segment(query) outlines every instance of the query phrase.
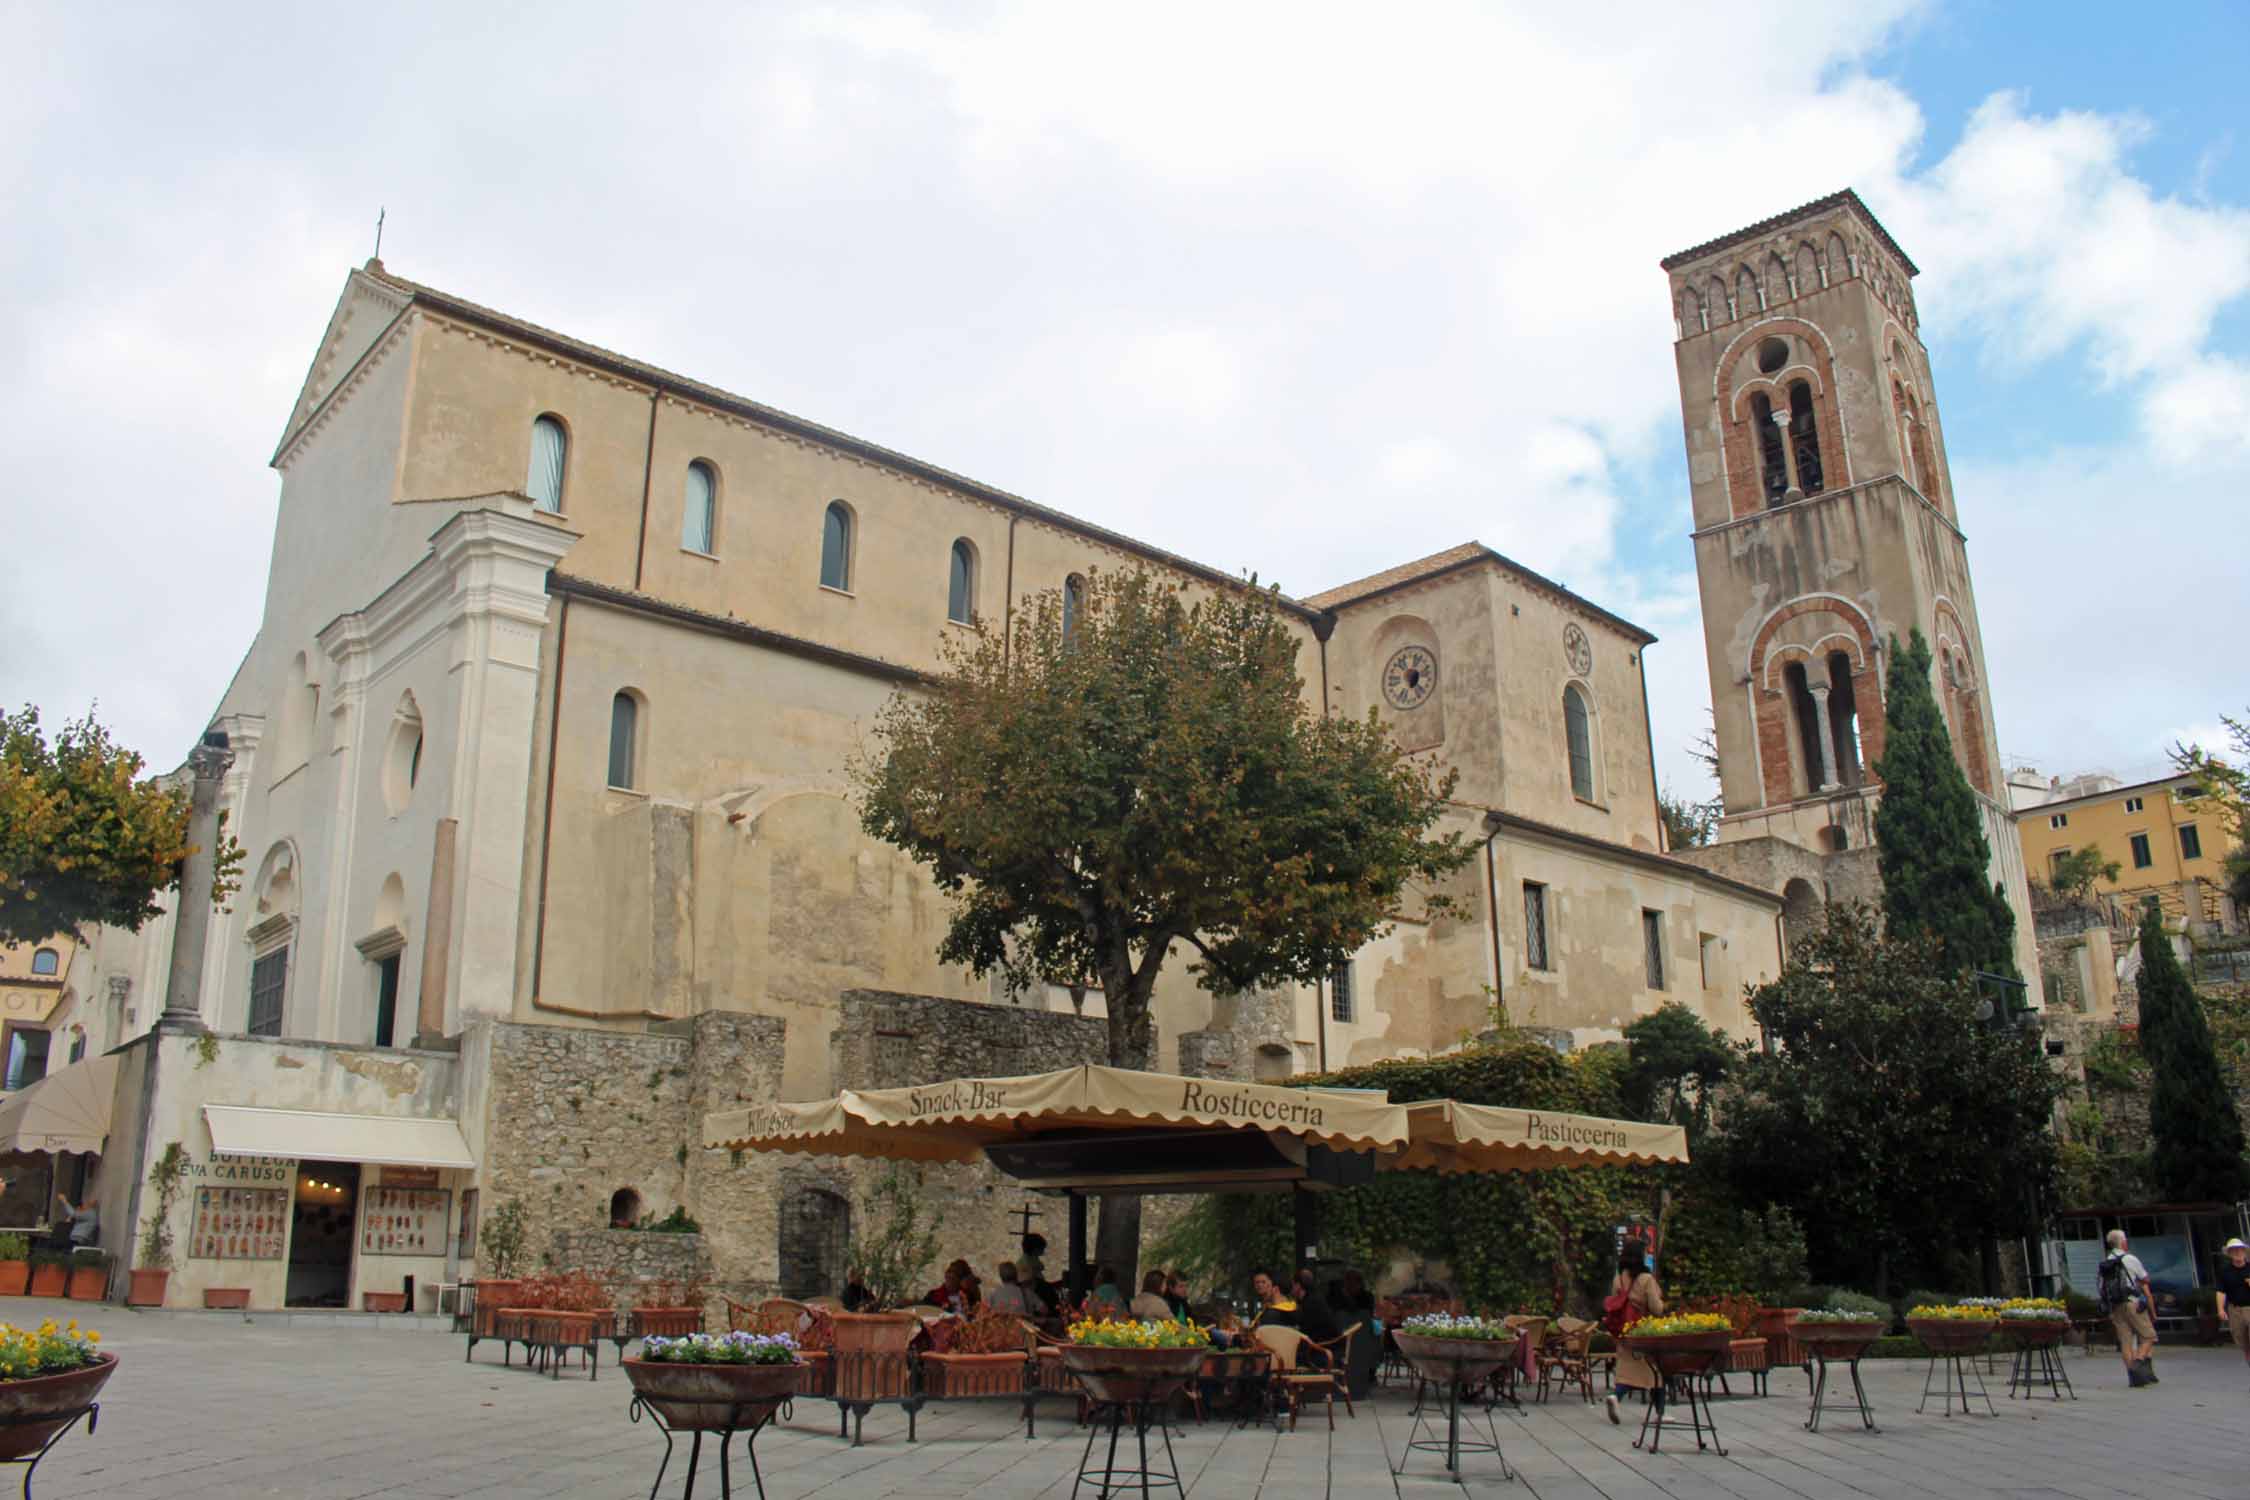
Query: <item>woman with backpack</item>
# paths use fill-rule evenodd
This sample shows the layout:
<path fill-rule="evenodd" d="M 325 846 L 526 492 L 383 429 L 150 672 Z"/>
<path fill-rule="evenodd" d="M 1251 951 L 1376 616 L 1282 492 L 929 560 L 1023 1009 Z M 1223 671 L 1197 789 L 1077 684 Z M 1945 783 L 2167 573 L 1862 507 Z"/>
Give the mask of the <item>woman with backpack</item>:
<path fill-rule="evenodd" d="M 1614 1338 L 1637 1320 L 1663 1315 L 1664 1301 L 1661 1288 L 1648 1266 L 1646 1251 L 1640 1241 L 1628 1241 L 1624 1246 L 1609 1297 L 1604 1304 L 1603 1328 Z M 1645 1360 L 1620 1348 L 1612 1375 L 1613 1390 L 1605 1400 L 1606 1413 L 1613 1424 L 1621 1424 L 1618 1390 L 1642 1391 L 1645 1399 L 1655 1401 L 1661 1389 L 1661 1378 Z"/>
<path fill-rule="evenodd" d="M 2149 1299 L 2149 1276 L 2141 1260 L 2127 1252 L 2127 1235 L 2120 1229 L 2113 1229 L 2105 1236 L 2109 1252 L 2097 1271 L 2097 1303 L 2110 1319 L 2132 1388 L 2159 1383 L 2153 1369 L 2156 1336 Z"/>

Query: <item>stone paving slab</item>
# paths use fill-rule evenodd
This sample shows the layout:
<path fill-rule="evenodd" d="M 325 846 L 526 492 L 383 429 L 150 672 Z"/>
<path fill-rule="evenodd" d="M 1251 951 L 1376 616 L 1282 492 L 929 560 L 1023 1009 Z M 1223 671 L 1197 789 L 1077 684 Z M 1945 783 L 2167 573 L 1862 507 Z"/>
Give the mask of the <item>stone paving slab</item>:
<path fill-rule="evenodd" d="M 2158 1358 L 2162 1386 L 2130 1392 L 2114 1357 L 2067 1356 L 2079 1402 L 2008 1402 L 2004 1375 L 1989 1377 L 1998 1417 L 1915 1415 L 1924 1367 L 1892 1360 L 1865 1367 L 1881 1432 L 1869 1434 L 1833 1406 L 1820 1434 L 1805 1433 L 1807 1381 L 1793 1370 L 1774 1373 L 1771 1398 L 1721 1400 L 1713 1408 L 1726 1453 L 1698 1452 L 1686 1431 L 1668 1432 L 1654 1455 L 1632 1449 L 1640 1408 L 1612 1427 L 1601 1408 L 1566 1396 L 1496 1417 L 1499 1438 L 1517 1479 L 1504 1482 L 1489 1455 L 1465 1455 L 1466 1486 L 1445 1479 L 1440 1455 L 1406 1451 L 1413 1419 L 1403 1392 L 1385 1392 L 1329 1426 L 1316 1409 L 1294 1433 L 1189 1423 L 1172 1441 L 1190 1495 L 1229 1500 L 1388 1496 L 1403 1500 L 1779 1500 L 1905 1500 L 1982 1494 L 2024 1500 L 2198 1499 L 2250 1497 L 2250 1370 L 2232 1350 L 2168 1350 Z M 99 1432 L 74 1432 L 38 1470 L 37 1494 L 98 1500 L 531 1500 L 531 1496 L 633 1500 L 648 1495 L 663 1441 L 648 1425 L 628 1422 L 629 1384 L 606 1360 L 595 1380 L 575 1368 L 558 1381 L 501 1365 L 490 1341 L 464 1364 L 462 1339 L 444 1334 L 186 1317 L 15 1299 L 0 1314 L 18 1323 L 52 1314 L 97 1325 L 124 1363 L 104 1394 Z M 834 1406 L 807 1400 L 756 1444 L 769 1500 L 1065 1500 L 1086 1442 L 1065 1401 L 1042 1402 L 1036 1439 L 1027 1440 L 1011 1404 L 925 1407 L 913 1445 L 898 1412 L 878 1407 L 857 1450 L 837 1438 Z M 659 1500 L 679 1500 L 686 1454 L 683 1440 Z M 695 1493 L 718 1495 L 709 1454 Z M 736 1464 L 737 1495 L 754 1496 L 747 1463 Z M 13 1488 L 15 1469 L 0 1469 L 0 1491 Z"/>

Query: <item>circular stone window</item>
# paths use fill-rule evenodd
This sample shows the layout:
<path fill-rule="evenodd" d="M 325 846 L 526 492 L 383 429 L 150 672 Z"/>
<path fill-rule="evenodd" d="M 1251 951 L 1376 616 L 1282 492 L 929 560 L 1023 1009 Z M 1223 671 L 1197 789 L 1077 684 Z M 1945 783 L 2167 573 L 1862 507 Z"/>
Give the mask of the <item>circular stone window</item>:
<path fill-rule="evenodd" d="M 1789 346 L 1786 340 L 1779 338 L 1769 338 L 1761 343 L 1756 354 L 1757 367 L 1761 373 L 1771 375 L 1782 369 L 1789 361 Z"/>

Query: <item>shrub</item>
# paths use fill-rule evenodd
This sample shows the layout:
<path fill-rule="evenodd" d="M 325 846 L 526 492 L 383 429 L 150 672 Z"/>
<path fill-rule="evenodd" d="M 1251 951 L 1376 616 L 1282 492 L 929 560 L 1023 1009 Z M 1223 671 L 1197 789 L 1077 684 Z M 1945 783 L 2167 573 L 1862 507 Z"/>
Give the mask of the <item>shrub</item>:
<path fill-rule="evenodd" d="M 106 1269 L 111 1261 L 108 1253 L 96 1247 L 77 1247 L 70 1252 L 70 1263 L 74 1268 L 95 1269 Z"/>
<path fill-rule="evenodd" d="M 20 1233 L 0 1233 L 0 1262 L 18 1262 L 26 1260 L 30 1249 L 30 1241 L 28 1236 Z"/>
<path fill-rule="evenodd" d="M 1831 1289 L 1824 1304 L 1829 1309 L 1848 1312 L 1861 1317 L 1882 1319 L 1886 1324 L 1892 1320 L 1894 1313 L 1891 1304 L 1879 1298 L 1846 1289 Z"/>

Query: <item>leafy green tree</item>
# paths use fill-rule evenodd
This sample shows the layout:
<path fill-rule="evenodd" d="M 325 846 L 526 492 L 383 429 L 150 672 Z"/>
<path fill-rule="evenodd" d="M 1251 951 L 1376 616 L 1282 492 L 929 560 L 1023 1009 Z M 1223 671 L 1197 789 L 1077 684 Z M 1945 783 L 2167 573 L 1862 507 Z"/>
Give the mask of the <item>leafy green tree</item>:
<path fill-rule="evenodd" d="M 1953 967 L 2014 977 L 2014 916 L 2000 887 L 1989 882 L 1990 849 L 1982 830 L 1975 795 L 1953 754 L 1950 739 L 1931 686 L 1932 651 L 1918 629 L 1904 650 L 1892 637 L 1886 689 L 1886 739 L 1884 753 L 1875 770 L 1884 785 L 1874 824 L 1888 930 L 1897 937 L 1924 933 L 1936 939 L 1945 962 Z"/>
<path fill-rule="evenodd" d="M 872 1310 L 894 1309 L 915 1301 L 927 1285 L 922 1279 L 938 1254 L 938 1223 L 922 1200 L 921 1168 L 896 1162 L 889 1164 L 871 1184 L 854 1222 L 860 1227 L 851 1237 L 846 1254 L 849 1267 L 861 1271 L 864 1285 L 873 1296 Z"/>
<path fill-rule="evenodd" d="M 1658 805 L 1666 836 L 1666 847 L 1670 849 L 1701 847 L 1712 843 L 1723 805 L 1719 799 L 1697 802 L 1682 797 L 1667 787 L 1658 793 Z"/>
<path fill-rule="evenodd" d="M 1748 1003 L 1770 1046 L 1744 1049 L 1734 1070 L 1718 1150 L 1741 1202 L 1787 1206 L 1807 1231 L 1815 1280 L 1884 1288 L 1925 1272 L 1933 1277 L 1975 1238 L 2030 1232 L 2055 1175 L 2055 1144 L 2046 1127 L 2062 1085 L 2032 1030 L 1981 1021 L 1979 989 L 1924 936 L 1884 936 L 1863 906 L 1831 905 L 1825 925 L 1793 946 L 1780 977 L 1754 990 Z"/>
<path fill-rule="evenodd" d="M 2175 955 L 2154 903 L 2145 912 L 2140 930 L 2140 1042 L 2153 1071 L 2148 1104 L 2152 1148 L 2149 1170 L 2160 1198 L 2175 1202 L 2236 1202 L 2250 1195 L 2250 1165 L 2244 1161 L 2244 1132 L 2218 1060 L 2202 1004 Z"/>
<path fill-rule="evenodd" d="M 34 707 L 0 717 L 0 943 L 32 942 L 97 923 L 134 931 L 162 909 L 157 897 L 178 886 L 182 861 L 189 855 L 189 793 L 141 776 L 142 757 L 116 744 L 91 714 L 63 725 L 49 743 Z M 222 837 L 213 901 L 229 896 L 243 851 L 232 839 Z"/>
<path fill-rule="evenodd" d="M 2057 896 L 2069 902 L 2080 903 L 2089 899 L 2097 883 L 2106 880 L 2114 882 L 2121 874 L 2121 863 L 2105 857 L 2098 846 L 2090 845 L 2069 852 L 2052 861 L 2047 887 Z"/>
<path fill-rule="evenodd" d="M 2189 811 L 2208 812 L 2218 820 L 2225 847 L 2224 866 L 2230 893 L 2238 903 L 2250 904 L 2250 768 L 2250 727 L 2250 717 L 2239 719 L 2222 715 L 2221 722 L 2228 738 L 2230 755 L 2223 757 L 2206 752 L 2200 745 L 2176 744 L 2170 753 L 2177 773 L 2196 777 L 2194 794 L 2182 798 Z"/>
<path fill-rule="evenodd" d="M 1642 1119 L 1671 1121 L 1687 1130 L 1691 1159 L 1699 1152 L 1709 1127 L 1714 1094 L 1726 1077 L 1737 1053 L 1734 1045 L 1682 1003 L 1671 1002 L 1629 1024 L 1622 1032 L 1629 1048 L 1629 1061 L 1620 1081 L 1621 1102 L 1628 1113 Z"/>
<path fill-rule="evenodd" d="M 1060 590 L 1027 601 L 1008 632 L 980 629 L 945 646 L 945 669 L 929 687 L 899 694 L 878 720 L 879 755 L 855 764 L 864 829 L 924 862 L 955 905 L 939 956 L 1020 987 L 1046 981 L 1099 984 L 1107 1007 L 1109 1061 L 1142 1069 L 1156 1063 L 1151 993 L 1175 944 L 1193 950 L 1190 972 L 1215 994 L 1325 978 L 1413 901 L 1435 914 L 1454 908 L 1438 884 L 1474 856 L 1461 834 L 1433 836 L 1455 781 L 1402 753 L 1378 719 L 1323 718 L 1309 702 L 1296 668 L 1297 642 L 1270 592 L 1252 586 L 1190 592 L 1160 575 L 1141 570 L 1095 574 L 1067 610 Z M 1137 1262 L 1137 1199 L 1105 1203 L 1099 1254 L 1122 1272 Z"/>

